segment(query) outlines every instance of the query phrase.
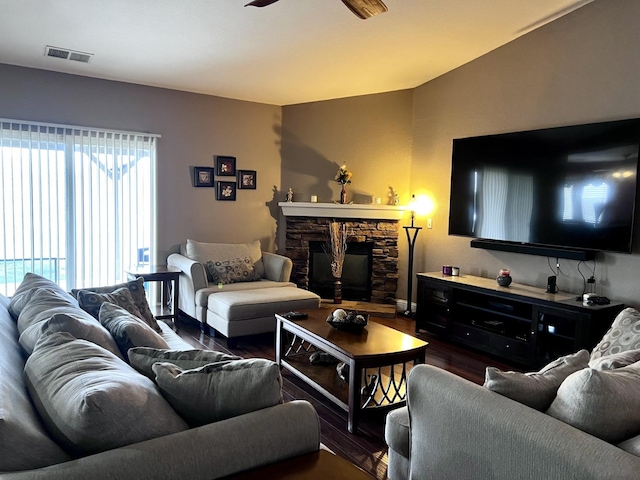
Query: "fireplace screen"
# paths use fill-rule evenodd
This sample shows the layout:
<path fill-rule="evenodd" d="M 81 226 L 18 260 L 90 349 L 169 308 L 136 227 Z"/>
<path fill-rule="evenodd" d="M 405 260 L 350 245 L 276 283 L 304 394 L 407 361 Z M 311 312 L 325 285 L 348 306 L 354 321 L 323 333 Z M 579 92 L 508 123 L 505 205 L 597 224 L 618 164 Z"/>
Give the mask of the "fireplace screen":
<path fill-rule="evenodd" d="M 372 255 L 373 243 L 365 242 L 363 243 L 348 243 L 342 274 L 342 296 L 343 300 L 371 301 Z M 334 280 L 331 271 L 331 256 L 323 250 L 324 242 L 309 242 L 309 290 L 319 295 L 323 298 L 333 298 Z"/>

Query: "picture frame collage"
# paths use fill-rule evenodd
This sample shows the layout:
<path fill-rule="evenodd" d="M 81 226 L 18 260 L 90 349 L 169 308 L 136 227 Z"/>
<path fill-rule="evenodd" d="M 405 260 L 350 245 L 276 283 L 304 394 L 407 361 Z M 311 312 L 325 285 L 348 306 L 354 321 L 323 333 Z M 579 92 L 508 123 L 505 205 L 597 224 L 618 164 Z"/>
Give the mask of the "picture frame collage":
<path fill-rule="evenodd" d="M 199 166 L 193 167 L 193 187 L 215 187 L 216 196 L 216 200 L 223 201 L 236 201 L 237 190 L 252 189 L 257 189 L 257 171 L 253 170 L 237 170 L 236 165 L 236 157 L 226 156 L 214 155 L 214 167 L 209 167 Z M 234 177 L 234 179 L 226 179 L 216 180 L 215 177 Z"/>

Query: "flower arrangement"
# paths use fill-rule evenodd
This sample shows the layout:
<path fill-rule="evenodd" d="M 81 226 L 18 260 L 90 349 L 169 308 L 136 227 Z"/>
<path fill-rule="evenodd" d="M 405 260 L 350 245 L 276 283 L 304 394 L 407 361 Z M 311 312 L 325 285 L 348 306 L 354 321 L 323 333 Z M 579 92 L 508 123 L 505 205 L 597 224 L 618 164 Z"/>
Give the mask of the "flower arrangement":
<path fill-rule="evenodd" d="M 335 181 L 343 185 L 347 184 L 351 184 L 352 172 L 348 171 L 346 165 L 342 165 L 337 172 L 335 177 Z"/>

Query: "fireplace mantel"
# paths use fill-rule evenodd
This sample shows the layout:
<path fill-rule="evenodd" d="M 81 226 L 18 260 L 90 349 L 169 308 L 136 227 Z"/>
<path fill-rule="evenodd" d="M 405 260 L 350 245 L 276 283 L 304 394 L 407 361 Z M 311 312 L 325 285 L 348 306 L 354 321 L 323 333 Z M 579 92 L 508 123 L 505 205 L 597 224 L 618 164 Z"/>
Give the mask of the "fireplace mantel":
<path fill-rule="evenodd" d="M 325 203 L 297 202 L 279 202 L 278 205 L 282 208 L 283 216 L 307 217 L 368 219 L 387 220 L 401 220 L 406 209 L 406 206 L 399 206 L 372 204 L 347 204 Z"/>

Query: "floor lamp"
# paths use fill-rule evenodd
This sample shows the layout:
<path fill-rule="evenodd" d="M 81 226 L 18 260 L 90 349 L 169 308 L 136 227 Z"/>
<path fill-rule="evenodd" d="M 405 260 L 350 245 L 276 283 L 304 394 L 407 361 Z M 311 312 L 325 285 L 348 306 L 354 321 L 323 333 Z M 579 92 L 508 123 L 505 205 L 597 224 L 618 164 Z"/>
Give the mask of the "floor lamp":
<path fill-rule="evenodd" d="M 415 195 L 412 195 L 412 198 L 409 204 L 409 208 L 411 212 L 411 226 L 402 226 L 405 230 L 407 237 L 409 251 L 408 258 L 407 301 L 407 307 L 403 315 L 407 317 L 413 318 L 414 314 L 412 311 L 412 294 L 413 272 L 414 250 L 417 236 L 422 227 L 416 227 L 414 224 L 416 205 Z"/>

